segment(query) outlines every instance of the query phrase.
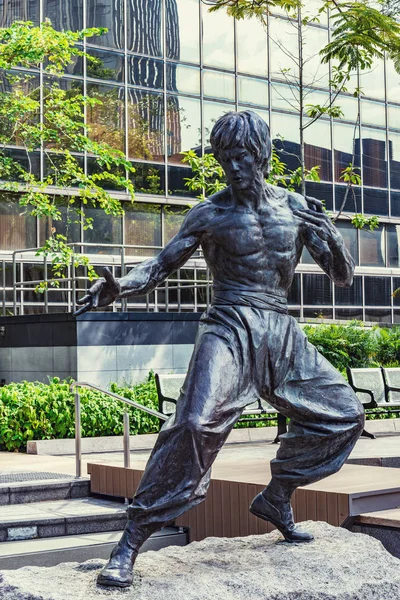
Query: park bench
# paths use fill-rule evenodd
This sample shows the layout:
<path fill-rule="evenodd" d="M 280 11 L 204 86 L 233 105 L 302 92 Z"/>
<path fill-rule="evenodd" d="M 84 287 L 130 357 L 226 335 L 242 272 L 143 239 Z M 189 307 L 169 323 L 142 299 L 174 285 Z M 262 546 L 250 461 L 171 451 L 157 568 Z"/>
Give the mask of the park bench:
<path fill-rule="evenodd" d="M 155 378 L 158 397 L 159 411 L 165 415 L 169 416 L 175 412 L 176 406 L 186 375 L 187 374 L 162 374 L 156 373 Z M 247 406 L 243 412 L 240 421 L 246 422 L 264 421 L 274 419 L 278 419 L 278 433 L 273 443 L 279 443 L 279 436 L 287 432 L 286 423 L 286 418 L 265 401 L 258 399 L 257 401 Z"/>
<path fill-rule="evenodd" d="M 383 409 L 389 412 L 394 409 L 395 412 L 400 411 L 400 368 L 347 368 L 347 372 L 349 384 L 356 393 L 363 405 L 365 410 L 377 408 Z M 373 438 L 374 436 L 364 430 L 363 435 Z"/>

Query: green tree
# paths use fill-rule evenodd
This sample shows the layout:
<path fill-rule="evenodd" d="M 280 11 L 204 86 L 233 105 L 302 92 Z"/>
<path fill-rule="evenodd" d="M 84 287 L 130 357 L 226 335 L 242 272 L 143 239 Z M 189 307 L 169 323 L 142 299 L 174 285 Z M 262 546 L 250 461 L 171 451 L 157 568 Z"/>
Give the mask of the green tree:
<path fill-rule="evenodd" d="M 89 64 L 93 62 L 94 68 L 99 69 L 98 60 L 84 53 L 77 44 L 88 37 L 101 35 L 106 29 L 92 28 L 76 32 L 55 30 L 47 19 L 39 27 L 30 22 L 16 21 L 9 27 L 0 30 L 0 65 L 4 88 L 0 93 L 0 186 L 3 191 L 15 193 L 18 197 L 20 205 L 33 215 L 51 222 L 50 235 L 38 253 L 47 256 L 53 264 L 55 277 L 62 277 L 67 264 L 88 266 L 90 278 L 96 275 L 87 257 L 76 253 L 67 242 L 68 235 L 57 232 L 58 225 L 66 216 L 67 224 L 82 223 L 85 229 L 92 228 L 92 220 L 85 215 L 85 207 L 98 207 L 110 215 L 118 216 L 123 214 L 122 204 L 112 196 L 106 187 L 126 190 L 133 200 L 134 190 L 130 175 L 134 169 L 121 150 L 117 132 L 110 133 L 106 140 L 99 133 L 99 120 L 85 125 L 84 114 L 100 116 L 105 120 L 105 114 L 109 108 L 97 94 L 83 95 L 80 84 L 62 77 L 76 57 L 86 56 Z M 43 173 L 38 172 L 32 159 L 38 151 L 43 151 L 45 168 Z M 80 158 L 85 153 L 94 164 L 90 174 L 86 173 Z M 39 86 L 38 79 L 31 71 L 43 71 L 43 86 Z"/>

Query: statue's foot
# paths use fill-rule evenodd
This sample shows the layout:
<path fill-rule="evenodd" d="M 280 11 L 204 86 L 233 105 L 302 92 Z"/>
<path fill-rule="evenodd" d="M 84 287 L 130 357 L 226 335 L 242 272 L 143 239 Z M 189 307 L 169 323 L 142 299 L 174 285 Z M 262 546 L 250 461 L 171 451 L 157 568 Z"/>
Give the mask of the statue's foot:
<path fill-rule="evenodd" d="M 315 538 L 309 533 L 297 529 L 294 522 L 292 509 L 289 501 L 281 501 L 274 497 L 259 493 L 254 499 L 249 509 L 252 514 L 264 520 L 271 522 L 282 534 L 287 542 L 292 543 L 310 542 Z"/>
<path fill-rule="evenodd" d="M 123 588 L 128 587 L 132 584 L 133 578 L 133 567 L 137 554 L 129 548 L 118 544 L 114 549 L 108 563 L 102 570 L 98 576 L 97 581 L 98 584 L 104 586 L 113 586 Z"/>

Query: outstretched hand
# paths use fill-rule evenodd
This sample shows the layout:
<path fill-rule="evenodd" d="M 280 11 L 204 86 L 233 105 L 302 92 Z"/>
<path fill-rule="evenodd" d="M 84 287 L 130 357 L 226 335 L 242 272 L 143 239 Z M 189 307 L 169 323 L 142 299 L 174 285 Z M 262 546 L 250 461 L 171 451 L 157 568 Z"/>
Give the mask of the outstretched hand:
<path fill-rule="evenodd" d="M 89 289 L 87 295 L 77 301 L 78 304 L 83 306 L 72 314 L 76 317 L 90 310 L 94 310 L 99 307 L 107 306 L 116 300 L 120 293 L 121 289 L 118 281 L 107 267 L 103 267 L 103 277 L 96 281 L 93 286 Z"/>
<path fill-rule="evenodd" d="M 305 197 L 308 205 L 308 209 L 303 208 L 294 210 L 293 212 L 297 217 L 301 219 L 303 226 L 313 231 L 324 241 L 335 240 L 338 236 L 338 232 L 335 226 L 332 222 L 327 212 L 324 212 L 323 204 L 320 200 L 309 197 Z"/>

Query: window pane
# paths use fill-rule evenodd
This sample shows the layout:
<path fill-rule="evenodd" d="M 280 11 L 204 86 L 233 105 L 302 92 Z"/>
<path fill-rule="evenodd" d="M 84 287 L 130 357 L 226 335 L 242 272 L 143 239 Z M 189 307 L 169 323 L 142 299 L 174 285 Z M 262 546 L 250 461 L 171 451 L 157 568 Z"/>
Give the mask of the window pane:
<path fill-rule="evenodd" d="M 221 73 L 214 71 L 204 71 L 203 73 L 204 95 L 209 97 L 235 101 L 235 76 L 225 73 Z"/>
<path fill-rule="evenodd" d="M 87 28 L 98 27 L 106 28 L 109 30 L 102 35 L 89 38 L 90 43 L 100 46 L 111 47 L 122 49 L 124 48 L 124 4 L 123 0 L 86 0 Z"/>
<path fill-rule="evenodd" d="M 246 104 L 255 104 L 263 106 L 268 106 L 268 83 L 265 81 L 244 77 L 238 77 L 238 90 L 239 102 Z"/>
<path fill-rule="evenodd" d="M 386 187 L 387 183 L 386 139 L 385 132 L 373 129 L 362 127 L 362 134 L 363 170 L 363 181 L 364 185 L 380 187 Z M 360 153 L 360 142 L 356 139 L 356 153 Z"/>
<path fill-rule="evenodd" d="M 388 105 L 388 124 L 389 128 L 398 129 L 400 129 L 400 106 L 392 105 Z"/>
<path fill-rule="evenodd" d="M 324 201 L 325 206 L 328 210 L 332 210 L 333 204 L 333 186 L 330 184 L 314 182 L 310 181 L 306 181 L 306 193 L 307 195 Z"/>
<path fill-rule="evenodd" d="M 300 288 L 301 284 L 301 275 L 297 273 L 297 274 L 294 275 L 294 278 L 288 294 L 288 304 L 291 305 L 297 305 L 301 304 L 301 292 Z"/>
<path fill-rule="evenodd" d="M 239 72 L 268 77 L 267 47 L 267 34 L 263 25 L 254 19 L 237 20 L 237 67 Z"/>
<path fill-rule="evenodd" d="M 124 204 L 125 212 L 125 243 L 128 245 L 145 246 L 162 246 L 161 233 L 161 205 L 155 204 L 146 204 L 137 202 L 133 204 L 128 203 Z M 139 249 L 127 248 L 127 256 L 154 256 L 158 254 L 159 250 L 155 249 Z"/>
<path fill-rule="evenodd" d="M 87 53 L 91 56 L 95 58 L 95 63 L 87 59 L 87 76 L 91 78 L 106 80 L 112 80 L 121 82 L 124 81 L 125 62 L 124 59 L 124 55 L 119 53 L 102 50 L 96 50 L 88 47 Z"/>
<path fill-rule="evenodd" d="M 319 173 L 321 179 L 327 181 L 332 181 L 332 163 L 331 134 L 330 123 L 321 119 L 312 125 L 304 131 L 304 136 L 305 146 L 304 150 L 305 154 L 305 165 L 308 170 L 315 166 L 320 166 Z"/>
<path fill-rule="evenodd" d="M 287 81 L 288 78 L 296 79 L 298 76 L 298 35 L 296 23 L 287 21 L 283 19 L 271 18 L 269 22 L 270 24 L 269 32 L 270 42 L 270 57 L 271 79 L 274 79 Z M 285 70 L 285 76 L 281 73 Z"/>
<path fill-rule="evenodd" d="M 189 209 L 187 206 L 183 206 L 165 205 L 164 208 L 164 245 L 177 234 L 180 228 Z"/>
<path fill-rule="evenodd" d="M 399 102 L 400 94 L 400 75 L 395 69 L 392 60 L 388 59 L 386 61 L 386 75 L 387 95 L 388 101 Z"/>
<path fill-rule="evenodd" d="M 400 255 L 399 251 L 400 239 L 400 225 L 391 225 L 387 224 L 386 226 L 388 251 L 388 266 L 398 268 L 400 267 Z"/>
<path fill-rule="evenodd" d="M 368 214 L 377 215 L 389 215 L 389 207 L 388 192 L 387 190 L 375 189 L 364 188 L 364 212 Z"/>
<path fill-rule="evenodd" d="M 357 309 L 336 309 L 335 312 L 335 318 L 339 320 L 357 320 L 362 321 L 363 319 L 363 312 L 361 308 L 359 309 L 355 308 Z"/>
<path fill-rule="evenodd" d="M 206 65 L 234 70 L 234 19 L 222 11 L 211 13 L 208 12 L 208 7 L 204 5 L 202 7 L 203 33 L 203 60 Z"/>
<path fill-rule="evenodd" d="M 376 125 L 386 127 L 386 121 L 385 106 L 383 103 L 375 102 L 370 102 L 364 99 L 361 102 L 361 113 L 362 123 L 367 124 Z"/>
<path fill-rule="evenodd" d="M 394 216 L 400 216 L 400 192 L 393 192 L 392 190 L 391 195 L 391 214 Z"/>
<path fill-rule="evenodd" d="M 127 46 L 128 50 L 136 53 L 154 56 L 162 56 L 162 49 L 163 45 L 162 34 L 162 4 L 161 0 L 127 0 Z"/>
<path fill-rule="evenodd" d="M 391 284 L 390 277 L 371 277 L 367 276 L 364 278 L 365 292 L 365 302 L 366 306 L 391 306 Z"/>
<path fill-rule="evenodd" d="M 98 244 L 100 246 L 85 246 L 83 250 L 87 253 L 102 254 L 108 255 L 111 254 L 118 254 L 121 252 L 116 248 L 111 248 L 102 245 L 107 244 L 122 244 L 122 218 L 108 215 L 101 208 L 85 208 L 85 215 L 93 219 L 92 228 L 84 231 L 84 241 L 89 243 Z"/>
<path fill-rule="evenodd" d="M 353 151 L 355 151 L 354 167 L 360 167 L 360 152 L 359 129 L 355 130 L 354 126 L 334 122 L 333 131 L 334 162 L 335 164 L 335 181 L 340 181 L 343 169 L 347 168 L 352 163 Z"/>
<path fill-rule="evenodd" d="M 356 122 L 358 114 L 358 99 L 353 96 L 342 94 L 340 94 L 334 103 L 334 107 L 338 107 L 343 111 L 343 116 L 338 120 L 352 121 Z"/>
<path fill-rule="evenodd" d="M 155 89 L 163 89 L 164 83 L 164 69 L 162 61 L 136 56 L 132 56 L 128 55 L 128 83 L 139 86 L 152 88 Z"/>
<path fill-rule="evenodd" d="M 304 317 L 310 319 L 332 319 L 333 317 L 333 311 L 332 309 L 328 309 L 321 307 L 317 307 L 315 308 L 304 308 L 303 311 Z"/>
<path fill-rule="evenodd" d="M 384 69 L 384 61 L 380 59 L 375 61 L 371 68 L 360 73 L 360 87 L 361 87 L 363 96 L 365 96 L 385 100 L 385 92 Z"/>
<path fill-rule="evenodd" d="M 12 250 L 28 248 L 33 248 L 37 246 L 36 237 L 36 218 L 31 216 L 29 207 L 20 206 L 17 197 L 13 194 L 2 191 L 0 194 L 0 250 Z"/>
<path fill-rule="evenodd" d="M 0 0 L 0 15 L 1 19 L 0 23 L 0 27 L 3 28 L 9 27 L 15 20 L 31 21 L 36 24 L 39 24 L 40 14 L 40 0 Z"/>
<path fill-rule="evenodd" d="M 198 68 L 175 64 L 176 63 L 167 63 L 167 90 L 176 92 L 193 94 L 198 95 L 200 94 L 200 72 Z"/>
<path fill-rule="evenodd" d="M 343 287 L 335 286 L 335 304 L 345 306 L 343 305 L 353 306 L 362 305 L 362 277 L 358 276 L 355 276 L 351 287 Z"/>
<path fill-rule="evenodd" d="M 90 136 L 92 140 L 99 142 L 105 142 L 114 148 L 124 151 L 125 127 L 125 117 L 124 88 L 113 86 L 90 84 L 88 87 L 88 95 L 98 100 L 102 103 L 87 107 L 87 122 L 90 127 Z"/>
<path fill-rule="evenodd" d="M 396 306 L 400 306 L 400 279 L 399 277 L 395 277 L 394 279 L 393 277 L 393 292 L 396 292 L 394 291 L 399 290 L 399 295 L 398 295 L 395 297 L 393 297 L 393 305 Z M 395 321 L 398 322 L 400 321 Z"/>
<path fill-rule="evenodd" d="M 295 112 L 299 112 L 299 97 L 297 91 L 289 86 L 281 83 L 273 82 L 271 85 L 271 105 L 273 109 L 281 109 L 286 111 Z"/>
<path fill-rule="evenodd" d="M 304 304 L 309 305 L 323 305 L 332 304 L 332 285 L 330 280 L 326 275 L 304 274 L 303 277 L 303 296 Z"/>
<path fill-rule="evenodd" d="M 359 253 L 358 252 L 358 231 L 351 223 L 343 221 L 339 221 L 336 225 L 343 238 L 346 248 L 349 252 L 353 258 L 356 264 L 358 264 Z"/>
<path fill-rule="evenodd" d="M 70 30 L 75 31 L 83 29 L 83 0 L 65 0 L 61 2 L 58 0 L 43 0 L 43 11 L 44 17 L 50 19 L 54 28 L 58 30 Z M 39 5 L 39 0 L 36 0 L 37 5 Z M 35 2 L 31 2 L 31 4 L 35 4 Z M 29 20 L 34 20 L 30 18 Z"/>
<path fill-rule="evenodd" d="M 297 116 L 284 114 L 273 112 L 271 119 L 271 132 L 273 143 L 281 161 L 285 163 L 288 169 L 293 170 L 297 169 L 300 165 L 299 158 L 300 154 L 299 133 L 299 120 Z"/>
<path fill-rule="evenodd" d="M 391 323 L 391 309 L 365 309 L 365 322 L 382 323 Z"/>
<path fill-rule="evenodd" d="M 168 194 L 173 196 L 184 197 L 191 197 L 195 198 L 200 193 L 197 191 L 190 191 L 186 184 L 186 179 L 194 176 L 191 169 L 182 167 L 172 166 L 168 166 Z"/>
<path fill-rule="evenodd" d="M 164 99 L 162 94 L 152 93 L 134 89 L 128 89 L 128 136 L 129 156 L 133 158 L 164 161 Z"/>
<path fill-rule="evenodd" d="M 389 152 L 390 162 L 391 184 L 391 189 L 400 189 L 400 133 L 389 132 Z"/>
<path fill-rule="evenodd" d="M 60 198 L 56 203 L 57 207 L 61 214 L 61 220 L 54 220 L 48 217 L 39 220 L 40 244 L 44 244 L 46 240 L 50 238 L 52 234 L 59 234 L 63 235 L 67 238 L 67 242 L 79 242 L 81 238 L 80 234 L 81 230 L 80 221 L 80 217 L 76 213 L 73 205 L 70 205 L 67 198 Z M 80 203 L 79 200 L 76 204 L 76 208 L 80 209 Z"/>
<path fill-rule="evenodd" d="M 361 188 L 357 187 L 348 188 L 347 186 L 343 185 L 335 185 L 335 206 L 337 211 L 342 210 L 346 212 L 356 213 L 360 213 L 362 211 Z"/>
<path fill-rule="evenodd" d="M 142 193 L 154 195 L 165 195 L 165 166 L 142 163 L 133 163 L 136 172 L 132 175 L 132 179 L 134 182 L 136 193 Z"/>
<path fill-rule="evenodd" d="M 181 162 L 183 157 L 180 153 L 192 149 L 197 149 L 201 150 L 201 127 L 200 104 L 199 100 L 184 97 L 174 96 L 168 96 L 167 101 L 167 154 L 170 162 Z"/>
<path fill-rule="evenodd" d="M 382 225 L 373 231 L 365 230 L 364 229 L 360 231 L 360 264 L 363 266 L 385 266 L 385 246 L 384 231 Z"/>
<path fill-rule="evenodd" d="M 199 63 L 199 0 L 166 0 L 167 20 L 167 57 L 193 63 Z"/>
<path fill-rule="evenodd" d="M 234 111 L 235 109 L 234 105 L 229 104 L 217 103 L 205 101 L 203 105 L 204 115 L 204 130 L 203 134 L 204 138 L 204 142 L 206 146 L 209 145 L 209 140 L 211 131 L 216 121 L 224 114 L 230 111 Z"/>
<path fill-rule="evenodd" d="M 319 51 L 328 44 L 328 31 L 322 28 L 309 26 L 304 28 L 303 33 L 303 54 L 304 64 L 303 75 L 305 84 L 318 87 L 329 87 L 329 69 L 328 65 L 321 62 Z"/>

